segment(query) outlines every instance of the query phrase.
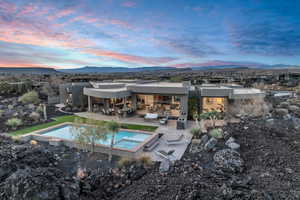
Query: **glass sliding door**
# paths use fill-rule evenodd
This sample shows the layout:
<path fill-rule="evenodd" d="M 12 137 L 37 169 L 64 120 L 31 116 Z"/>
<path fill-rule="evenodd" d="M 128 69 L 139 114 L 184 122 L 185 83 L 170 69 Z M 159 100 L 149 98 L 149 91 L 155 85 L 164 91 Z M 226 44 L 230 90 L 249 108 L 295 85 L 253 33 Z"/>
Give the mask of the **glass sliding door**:
<path fill-rule="evenodd" d="M 162 116 L 174 116 L 178 117 L 180 114 L 180 108 L 181 110 L 180 103 L 180 97 L 175 96 L 159 95 L 144 95 L 140 94 L 138 95 L 137 96 L 137 109 L 139 114 L 154 113 L 156 113 Z"/>

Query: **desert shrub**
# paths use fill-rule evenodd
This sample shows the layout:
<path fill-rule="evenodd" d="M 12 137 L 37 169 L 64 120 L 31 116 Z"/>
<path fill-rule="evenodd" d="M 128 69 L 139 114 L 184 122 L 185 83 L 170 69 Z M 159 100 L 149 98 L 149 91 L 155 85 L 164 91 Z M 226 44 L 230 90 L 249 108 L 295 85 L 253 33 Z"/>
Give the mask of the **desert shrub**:
<path fill-rule="evenodd" d="M 41 117 L 39 113 L 35 112 L 32 112 L 29 116 L 30 118 L 36 122 L 38 122 L 39 121 Z"/>
<path fill-rule="evenodd" d="M 199 138 L 201 134 L 201 128 L 199 127 L 196 127 L 192 128 L 190 132 L 191 132 L 191 133 L 195 138 Z"/>
<path fill-rule="evenodd" d="M 245 100 L 235 100 L 228 108 L 228 114 L 234 116 L 240 115 L 243 116 L 250 116 L 254 117 L 265 116 L 269 113 L 270 109 L 270 106 L 266 103 L 263 97 L 256 97 L 256 98 Z"/>
<path fill-rule="evenodd" d="M 19 102 L 20 101 L 25 104 L 30 103 L 36 104 L 40 102 L 40 100 L 37 92 L 35 91 L 31 91 L 29 92 L 28 92 L 23 95 L 19 98 Z"/>
<path fill-rule="evenodd" d="M 13 105 L 9 104 L 8 107 L 9 110 L 11 110 L 15 107 Z"/>
<path fill-rule="evenodd" d="M 118 162 L 118 166 L 122 168 L 123 167 L 128 167 L 136 162 L 136 160 L 132 158 L 122 157 Z"/>
<path fill-rule="evenodd" d="M 7 119 L 6 125 L 12 128 L 16 128 L 22 125 L 23 123 L 21 119 L 16 118 L 12 118 L 8 120 Z"/>
<path fill-rule="evenodd" d="M 150 166 L 152 163 L 152 161 L 151 157 L 150 157 L 146 155 L 142 155 L 136 160 L 139 162 L 145 167 Z"/>
<path fill-rule="evenodd" d="M 7 82 L 5 81 L 1 81 L 0 84 L 0 93 L 3 94 L 7 94 L 11 93 L 12 89 L 11 85 Z"/>
<path fill-rule="evenodd" d="M 295 89 L 296 94 L 300 95 L 300 85 L 298 85 Z"/>
<path fill-rule="evenodd" d="M 220 129 L 215 129 L 217 128 L 213 129 L 209 131 L 209 135 L 213 137 L 218 139 L 223 138 L 222 130 Z"/>

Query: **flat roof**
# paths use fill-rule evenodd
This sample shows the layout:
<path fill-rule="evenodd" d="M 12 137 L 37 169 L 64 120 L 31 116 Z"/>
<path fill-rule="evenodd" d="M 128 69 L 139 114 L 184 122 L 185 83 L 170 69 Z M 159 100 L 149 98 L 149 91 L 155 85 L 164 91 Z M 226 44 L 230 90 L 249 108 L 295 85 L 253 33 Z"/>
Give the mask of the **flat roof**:
<path fill-rule="evenodd" d="M 155 82 L 151 83 L 137 84 L 134 85 L 138 86 L 153 87 L 183 87 L 183 83 L 175 82 Z"/>
<path fill-rule="evenodd" d="M 234 89 L 233 92 L 235 94 L 264 94 L 264 92 L 259 89 L 251 88 L 241 88 L 237 89 Z"/>

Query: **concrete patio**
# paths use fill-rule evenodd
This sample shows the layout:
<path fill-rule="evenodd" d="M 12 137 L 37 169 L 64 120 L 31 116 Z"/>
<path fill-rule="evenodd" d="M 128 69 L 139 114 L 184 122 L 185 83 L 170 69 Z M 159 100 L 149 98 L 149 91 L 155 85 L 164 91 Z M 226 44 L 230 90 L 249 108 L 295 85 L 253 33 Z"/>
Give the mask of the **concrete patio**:
<path fill-rule="evenodd" d="M 115 116 L 110 116 L 97 113 L 87 112 L 82 112 L 80 113 L 76 113 L 76 115 L 81 117 L 98 120 L 102 120 L 106 121 L 113 120 L 117 121 L 120 123 L 136 124 L 152 126 L 157 126 L 156 133 L 163 133 L 164 135 L 159 140 L 159 145 L 155 147 L 152 151 L 148 152 L 143 152 L 142 154 L 146 155 L 152 158 L 153 161 L 161 161 L 165 158 L 159 156 L 154 152 L 161 150 L 163 150 L 167 152 L 171 150 L 175 150 L 173 154 L 175 156 L 176 160 L 180 160 L 187 148 L 191 141 L 192 137 L 190 131 L 194 124 L 194 121 L 188 121 L 187 129 L 183 130 L 176 130 L 176 120 L 169 120 L 167 125 L 160 125 L 158 120 L 151 122 L 145 122 L 144 119 L 138 116 L 133 116 L 124 118 L 120 118 Z M 172 137 L 175 135 L 179 135 L 181 134 L 184 136 L 182 140 L 183 142 L 180 144 L 168 145 L 166 142 L 166 138 Z"/>

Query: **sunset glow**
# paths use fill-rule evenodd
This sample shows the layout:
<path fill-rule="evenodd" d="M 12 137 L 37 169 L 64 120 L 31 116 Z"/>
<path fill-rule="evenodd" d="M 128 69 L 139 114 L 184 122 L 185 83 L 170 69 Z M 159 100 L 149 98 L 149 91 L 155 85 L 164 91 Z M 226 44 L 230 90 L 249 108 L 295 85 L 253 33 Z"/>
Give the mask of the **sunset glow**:
<path fill-rule="evenodd" d="M 223 0 L 219 1 L 197 0 L 75 0 L 62 0 L 58 1 L 50 0 L 0 0 L 0 67 L 40 67 L 73 68 L 87 66 L 114 66 L 125 67 L 158 66 L 185 67 L 234 64 L 250 65 L 254 63 L 300 65 L 300 3 L 296 0 L 279 0 L 273 1 L 251 0 Z"/>

